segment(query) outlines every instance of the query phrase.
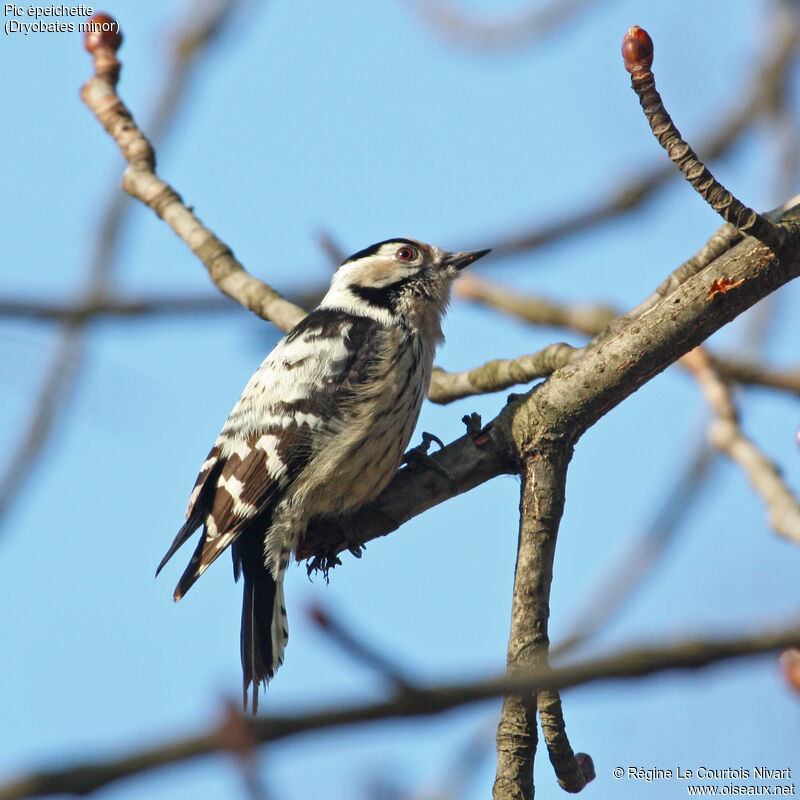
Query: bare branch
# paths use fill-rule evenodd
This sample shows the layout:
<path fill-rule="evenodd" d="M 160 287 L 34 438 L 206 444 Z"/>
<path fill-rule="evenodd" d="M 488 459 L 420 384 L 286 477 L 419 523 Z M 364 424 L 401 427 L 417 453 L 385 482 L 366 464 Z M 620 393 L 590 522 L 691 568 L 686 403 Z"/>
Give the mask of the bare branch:
<path fill-rule="evenodd" d="M 347 254 L 342 248 L 339 243 L 328 230 L 320 229 L 317 233 L 316 237 L 318 245 L 327 258 L 330 265 L 335 269 L 338 267 L 347 256 Z"/>
<path fill-rule="evenodd" d="M 752 305 L 800 274 L 800 251 L 793 238 L 780 260 L 756 240 L 748 237 L 689 279 L 640 318 L 589 349 L 525 395 L 515 399 L 487 427 L 479 446 L 471 433 L 432 455 L 455 478 L 453 483 L 432 471 L 408 467 L 402 469 L 375 502 L 352 516 L 333 520 L 314 520 L 297 550 L 298 559 L 312 559 L 312 568 L 326 568 L 337 563 L 336 555 L 344 550 L 353 549 L 397 529 L 404 522 L 427 509 L 500 474 L 518 472 L 517 452 L 524 452 L 540 431 L 552 437 L 578 438 L 594 422 L 660 372 Z M 782 220 L 794 238 L 800 207 L 785 211 Z M 711 293 L 720 282 L 731 287 L 724 292 Z"/>
<path fill-rule="evenodd" d="M 446 404 L 464 397 L 495 392 L 518 384 L 522 384 L 550 375 L 557 369 L 568 364 L 582 352 L 565 343 L 555 343 L 534 354 L 521 356 L 513 359 L 497 359 L 463 372 L 450 373 L 436 366 L 432 374 L 428 397 L 433 403 Z"/>
<path fill-rule="evenodd" d="M 81 327 L 73 325 L 67 328 L 61 337 L 54 357 L 36 403 L 35 408 L 20 443 L 10 457 L 7 468 L 0 481 L 0 522 L 20 495 L 25 482 L 38 462 L 39 456 L 55 425 L 74 385 L 84 359 L 84 336 Z"/>
<path fill-rule="evenodd" d="M 8 465 L 0 480 L 0 521 L 17 497 L 38 462 L 74 386 L 85 356 L 84 326 L 90 317 L 64 315 L 67 328 L 62 332 L 57 354 L 20 443 L 8 460 Z M 166 82 L 167 91 L 162 95 L 154 121 L 155 128 L 162 137 L 169 129 L 192 74 L 191 65 L 197 63 L 206 46 L 219 32 L 228 18 L 228 10 L 237 0 L 220 0 L 216 4 L 198 3 L 202 7 L 187 15 L 194 22 L 185 27 L 184 39 L 179 39 L 172 70 Z M 97 226 L 98 236 L 88 269 L 88 286 L 86 292 L 86 306 L 105 302 L 117 258 L 119 243 L 131 205 L 126 197 L 115 190 L 109 197 L 98 217 Z M 186 36 L 192 36 L 192 47 L 186 48 Z"/>
<path fill-rule="evenodd" d="M 178 316 L 182 315 L 228 313 L 241 310 L 241 305 L 218 293 L 135 296 L 124 296 L 108 293 L 96 296 L 89 296 L 75 302 L 51 302 L 22 298 L 0 298 L 0 317 L 29 320 L 48 323 L 91 322 L 97 319 L 112 317 L 128 321 L 136 321 L 148 319 L 154 316 Z M 316 305 L 321 295 L 318 290 L 291 292 L 293 302 L 303 307 Z"/>
<path fill-rule="evenodd" d="M 397 530 L 402 524 L 427 509 L 501 474 L 514 474 L 518 468 L 507 450 L 506 436 L 501 428 L 490 424 L 482 434 L 468 433 L 430 456 L 453 480 L 448 479 L 438 472 L 424 467 L 409 465 L 400 470 L 387 488 L 375 501 L 351 516 L 337 519 L 316 519 L 311 522 L 296 551 L 298 560 L 311 559 L 309 569 L 327 569 L 339 562 L 336 555 L 345 550 L 357 551 L 369 541 Z"/>
<path fill-rule="evenodd" d="M 134 318 L 147 318 L 158 315 L 173 315 L 226 312 L 240 308 L 224 296 L 207 294 L 195 296 L 158 296 L 135 298 L 105 296 L 85 299 L 74 303 L 58 303 L 21 299 L 0 299 L 0 316 L 12 319 L 16 318 L 47 322 L 61 322 L 90 321 L 96 318 L 111 317 Z"/>
<path fill-rule="evenodd" d="M 348 626 L 319 604 L 314 604 L 309 610 L 308 615 L 313 623 L 333 642 L 353 659 L 373 669 L 399 691 L 414 691 L 414 684 L 402 670 L 391 660 L 351 631 Z"/>
<path fill-rule="evenodd" d="M 512 694 L 528 694 L 543 690 L 561 690 L 597 682 L 641 677 L 672 670 L 698 669 L 723 661 L 785 650 L 800 645 L 800 622 L 759 634 L 726 639 L 703 639 L 683 640 L 667 646 L 635 648 L 562 667 L 501 676 L 481 682 L 427 687 L 373 704 L 326 708 L 290 716 L 241 717 L 249 729 L 248 736 L 254 743 L 263 744 L 305 733 L 382 720 L 436 715 L 461 706 Z M 222 723 L 208 731 L 168 741 L 123 757 L 104 760 L 89 760 L 73 767 L 37 770 L 0 786 L 0 800 L 15 800 L 59 794 L 83 796 L 125 778 L 168 765 L 180 763 L 213 753 L 230 751 L 232 745 L 227 714 Z"/>
<path fill-rule="evenodd" d="M 727 455 L 744 469 L 752 485 L 767 506 L 771 526 L 781 536 L 800 544 L 800 506 L 795 496 L 784 481 L 779 470 L 741 430 L 736 409 L 729 388 L 716 372 L 711 361 L 701 347 L 697 348 L 683 357 L 683 361 L 693 372 L 715 415 L 709 427 L 709 438 L 712 444 Z"/>
<path fill-rule="evenodd" d="M 535 448 L 525 450 L 520 509 L 520 524 L 507 659 L 509 674 L 547 666 L 549 604 L 556 540 L 563 510 L 567 468 L 572 452 L 571 440 L 565 439 L 559 442 L 539 441 Z M 524 800 L 533 797 L 533 763 L 537 742 L 536 722 L 537 696 L 505 696 L 497 737 L 498 762 L 493 797 Z M 558 692 L 552 689 L 542 701 L 547 729 L 545 738 L 559 782 L 577 792 L 586 784 L 586 778 L 577 762 L 566 738 L 562 719 L 555 721 L 561 714 Z"/>
<path fill-rule="evenodd" d="M 152 146 L 136 125 L 131 114 L 115 92 L 120 66 L 114 47 L 103 46 L 93 49 L 95 75 L 82 88 L 81 97 L 119 147 L 128 164 L 123 181 L 124 191 L 141 201 L 167 222 L 173 230 L 192 250 L 206 267 L 212 280 L 221 291 L 264 319 L 271 321 L 284 331 L 289 330 L 306 315 L 304 310 L 287 300 L 265 283 L 248 274 L 227 245 L 206 228 L 172 188 L 155 174 L 155 156 Z"/>
<path fill-rule="evenodd" d="M 747 361 L 708 354 L 714 368 L 724 380 L 749 385 L 776 389 L 800 396 L 800 368 L 780 369 L 769 367 L 754 361 Z"/>
<path fill-rule="evenodd" d="M 590 336 L 594 336 L 603 331 L 609 323 L 622 313 L 616 308 L 606 304 L 566 303 L 552 300 L 551 298 L 523 293 L 516 289 L 507 288 L 495 282 L 483 279 L 473 274 L 467 274 L 455 283 L 454 292 L 456 297 L 481 304 L 504 312 L 513 317 L 538 325 L 565 328 Z"/>
<path fill-rule="evenodd" d="M 655 81 L 651 68 L 653 57 L 653 43 L 647 32 L 635 25 L 627 33 L 623 41 L 622 49 L 626 68 L 631 74 L 631 84 L 638 97 L 654 134 L 673 162 L 681 171 L 692 186 L 726 222 L 733 224 L 742 233 L 754 236 L 777 252 L 781 249 L 786 239 L 786 233 L 782 228 L 743 204 L 714 178 L 707 166 L 700 161 L 692 149 L 683 139 L 671 119 L 655 86 Z"/>
<path fill-rule="evenodd" d="M 687 280 L 700 272 L 715 260 L 729 251 L 732 247 L 740 242 L 743 237 L 739 230 L 732 225 L 726 223 L 717 230 L 703 247 L 693 256 L 684 262 L 667 277 L 650 296 L 635 307 L 627 316 L 634 319 L 638 319 L 658 302 L 668 296 Z"/>
<path fill-rule="evenodd" d="M 607 197 L 594 200 L 590 208 L 568 212 L 554 222 L 510 234 L 483 237 L 482 241 L 492 241 L 494 263 L 500 258 L 548 245 L 566 238 L 583 233 L 617 217 L 639 209 L 677 174 L 670 165 L 659 165 L 651 168 L 640 167 L 633 172 L 637 177 L 625 184 L 612 190 Z M 714 132 L 707 136 L 697 149 L 707 160 L 716 159 L 726 155 L 759 118 L 772 112 L 775 97 L 783 92 L 800 45 L 800 29 L 793 19 L 789 24 L 783 24 L 775 35 L 767 36 L 768 48 L 741 106 L 728 114 L 718 113 L 708 115 L 708 119 L 721 120 Z"/>
<path fill-rule="evenodd" d="M 726 224 L 716 232 L 700 251 L 674 271 L 648 298 L 626 315 L 611 306 L 565 303 L 539 296 L 533 296 L 470 275 L 457 283 L 457 295 L 534 324 L 563 327 L 596 337 L 591 344 L 597 344 L 602 337 L 619 330 L 673 292 L 686 280 L 699 272 L 743 238 L 734 227 Z M 551 374 L 555 369 L 573 362 L 587 348 L 575 348 L 563 343 L 556 343 L 534 354 L 511 359 L 496 360 L 466 371 L 453 373 L 437 368 L 432 377 L 430 398 L 433 402 L 446 403 L 463 397 L 506 389 Z M 779 369 L 734 357 L 710 354 L 714 367 L 727 380 L 774 389 L 800 395 L 800 370 L 796 368 Z"/>
<path fill-rule="evenodd" d="M 549 757 L 559 784 L 566 792 L 577 793 L 596 777 L 592 758 L 586 753 L 574 753 L 567 736 L 560 695 L 557 689 L 545 689 L 538 692 L 536 696 L 540 722 Z"/>

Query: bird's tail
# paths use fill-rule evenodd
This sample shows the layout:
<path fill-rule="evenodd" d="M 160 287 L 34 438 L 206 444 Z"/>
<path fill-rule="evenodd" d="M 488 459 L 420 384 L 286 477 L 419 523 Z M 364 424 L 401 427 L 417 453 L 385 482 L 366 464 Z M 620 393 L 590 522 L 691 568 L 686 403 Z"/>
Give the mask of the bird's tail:
<path fill-rule="evenodd" d="M 255 574 L 248 574 L 249 570 L 244 568 L 244 589 L 241 631 L 241 657 L 243 672 L 243 697 L 245 710 L 248 705 L 248 688 L 253 685 L 252 712 L 257 713 L 259 685 L 268 683 L 283 661 L 285 647 L 288 640 L 288 629 L 283 588 L 284 570 L 280 571 L 276 579 L 263 567 Z"/>

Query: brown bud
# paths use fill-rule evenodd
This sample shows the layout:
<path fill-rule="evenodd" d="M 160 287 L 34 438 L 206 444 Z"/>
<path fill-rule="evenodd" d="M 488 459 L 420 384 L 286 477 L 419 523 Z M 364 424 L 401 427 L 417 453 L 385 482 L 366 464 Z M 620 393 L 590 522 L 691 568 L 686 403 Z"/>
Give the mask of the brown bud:
<path fill-rule="evenodd" d="M 575 756 L 576 760 L 584 775 L 587 784 L 596 778 L 596 773 L 593 760 L 589 754 L 583 753 L 576 753 Z"/>
<path fill-rule="evenodd" d="M 626 70 L 631 73 L 638 69 L 649 69 L 653 61 L 653 41 L 647 32 L 638 26 L 633 26 L 626 33 L 622 43 L 622 53 Z"/>
<path fill-rule="evenodd" d="M 780 663 L 784 677 L 788 685 L 795 691 L 800 693 L 800 649 L 795 648 L 784 651 L 781 656 Z"/>
<path fill-rule="evenodd" d="M 115 19 L 106 13 L 98 12 L 92 16 L 88 22 L 88 29 L 84 36 L 84 48 L 93 55 L 98 48 L 109 48 L 116 52 L 122 44 L 122 36 L 119 24 Z"/>

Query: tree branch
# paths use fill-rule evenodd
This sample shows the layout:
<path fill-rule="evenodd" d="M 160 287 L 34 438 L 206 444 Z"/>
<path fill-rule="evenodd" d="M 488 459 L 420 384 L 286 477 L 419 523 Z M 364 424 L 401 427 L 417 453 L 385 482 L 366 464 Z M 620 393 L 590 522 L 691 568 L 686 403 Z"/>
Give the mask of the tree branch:
<path fill-rule="evenodd" d="M 535 354 L 525 355 L 512 359 L 496 359 L 469 370 L 456 373 L 447 372 L 436 366 L 432 373 L 428 399 L 437 404 L 447 404 L 464 397 L 495 392 L 519 384 L 527 383 L 538 378 L 546 377 L 559 368 L 568 364 L 582 351 L 562 342 L 549 345 Z"/>
<path fill-rule="evenodd" d="M 498 475 L 517 473 L 517 465 L 507 450 L 506 436 L 501 427 L 490 423 L 482 432 L 466 434 L 429 457 L 444 469 L 444 474 L 423 466 L 409 465 L 400 470 L 385 491 L 374 501 L 353 515 L 335 519 L 313 519 L 296 550 L 298 560 L 311 559 L 310 568 L 326 570 L 338 562 L 336 555 L 345 550 L 357 551 L 369 541 L 397 530 L 402 524 L 431 507 L 473 488 Z M 451 481 L 443 475 L 450 474 Z"/>
<path fill-rule="evenodd" d="M 306 315 L 304 310 L 287 300 L 265 283 L 248 274 L 227 245 L 205 227 L 170 185 L 155 174 L 155 155 L 151 145 L 134 121 L 130 112 L 115 92 L 121 66 L 115 54 L 120 42 L 100 41 L 90 47 L 94 60 L 95 74 L 82 88 L 81 97 L 118 146 L 129 165 L 123 179 L 123 187 L 127 193 L 144 203 L 163 219 L 202 261 L 215 285 L 224 293 L 264 319 L 272 322 L 287 332 Z"/>
<path fill-rule="evenodd" d="M 636 319 L 743 238 L 733 226 L 725 224 L 697 254 L 679 267 L 648 298 L 627 314 L 604 304 L 569 304 L 538 296 L 531 296 L 473 276 L 462 278 L 457 285 L 457 294 L 461 297 L 500 311 L 533 324 L 564 327 L 594 337 L 593 344 Z M 461 372 L 449 372 L 439 367 L 434 368 L 429 396 L 433 402 L 445 404 L 464 397 L 495 392 L 550 375 L 553 371 L 574 361 L 587 349 L 556 342 L 533 354 L 510 359 L 497 359 Z M 783 370 L 766 367 L 756 362 L 720 355 L 710 355 L 716 370 L 728 380 L 765 387 L 800 395 L 800 370 L 791 368 Z"/>
<path fill-rule="evenodd" d="M 688 365 L 695 375 L 699 384 L 715 415 L 709 427 L 708 435 L 712 444 L 742 468 L 767 507 L 770 525 L 780 535 L 800 545 L 800 506 L 795 496 L 784 481 L 779 470 L 742 431 L 732 396 L 728 387 L 717 373 L 711 361 L 702 348 L 698 347 L 683 357 L 684 363 Z"/>
<path fill-rule="evenodd" d="M 377 703 L 344 707 L 331 707 L 290 716 L 244 717 L 236 721 L 237 727 L 245 726 L 249 740 L 258 745 L 305 733 L 382 720 L 436 715 L 464 705 L 512 694 L 527 694 L 543 690 L 560 690 L 596 682 L 641 677 L 671 670 L 698 669 L 721 661 L 784 650 L 800 645 L 800 621 L 762 634 L 726 639 L 705 639 L 685 640 L 666 646 L 629 649 L 607 656 L 557 668 L 501 676 L 481 682 L 432 686 L 401 694 Z M 176 739 L 119 758 L 86 761 L 73 767 L 37 770 L 0 786 L 0 800 L 16 800 L 60 794 L 83 796 L 122 779 L 164 766 L 183 762 L 217 752 L 228 752 L 239 745 L 230 730 L 230 718 L 228 714 L 222 723 L 205 732 Z"/>
<path fill-rule="evenodd" d="M 21 441 L 12 454 L 0 480 L 0 522 L 20 495 L 25 482 L 38 462 L 39 456 L 68 400 L 84 360 L 84 333 L 80 325 L 74 324 L 67 327 L 62 333 L 54 356 L 46 377 L 34 406 L 34 410 Z"/>
<path fill-rule="evenodd" d="M 649 167 L 641 166 L 632 173 L 637 176 L 628 182 L 613 189 L 605 198 L 593 199 L 591 207 L 563 214 L 560 219 L 534 228 L 504 235 L 484 236 L 481 241 L 492 241 L 494 263 L 499 263 L 498 259 L 552 244 L 563 239 L 583 233 L 615 218 L 639 209 L 676 175 L 675 170 L 668 165 Z M 699 145 L 698 150 L 707 159 L 717 159 L 727 154 L 760 117 L 771 113 L 775 106 L 774 99 L 784 93 L 800 43 L 800 29 L 794 19 L 783 19 L 777 31 L 766 38 L 768 46 L 761 64 L 741 105 L 728 114 L 720 113 L 708 115 L 708 119 L 721 120 L 715 130 Z"/>
<path fill-rule="evenodd" d="M 107 295 L 103 297 L 88 297 L 75 303 L 59 303 L 20 299 L 0 299 L 0 316 L 11 319 L 26 319 L 36 321 L 62 323 L 76 321 L 86 322 L 106 317 L 137 318 L 147 318 L 157 315 L 174 315 L 224 312 L 239 308 L 238 304 L 232 304 L 230 300 L 217 294 L 193 296 L 116 297 Z"/>
<path fill-rule="evenodd" d="M 524 395 L 514 398 L 488 426 L 479 446 L 470 434 L 461 438 L 431 456 L 454 476 L 453 483 L 430 470 L 405 467 L 373 503 L 351 516 L 333 520 L 314 520 L 298 550 L 298 559 L 314 558 L 312 568 L 335 564 L 335 555 L 396 530 L 402 523 L 432 507 L 495 476 L 518 471 L 516 452 L 524 452 L 541 434 L 573 440 L 642 385 L 758 301 L 800 274 L 800 249 L 797 244 L 800 206 L 793 206 L 780 217 L 790 237 L 780 259 L 755 239 L 748 237 L 687 280 L 638 319 L 593 346 Z M 728 287 L 725 291 L 712 291 L 721 284 Z"/>
<path fill-rule="evenodd" d="M 567 468 L 572 452 L 572 443 L 566 438 L 557 442 L 543 438 L 525 452 L 520 509 L 520 524 L 507 658 L 509 674 L 547 668 L 548 634 L 549 600 L 557 535 L 564 504 Z M 533 797 L 533 764 L 537 743 L 536 719 L 537 696 L 505 696 L 497 734 L 498 763 L 492 796 L 497 800 L 528 800 Z M 557 694 L 550 691 L 543 700 L 547 725 L 546 740 L 559 780 L 577 791 L 585 785 L 586 779 L 576 762 L 563 730 L 563 720 L 560 727 L 550 717 L 561 709 Z M 545 701 L 555 699 L 559 708 Z M 582 780 L 578 786 L 575 780 L 579 775 Z"/>
<path fill-rule="evenodd" d="M 574 753 L 567 736 L 560 694 L 557 689 L 544 689 L 537 692 L 536 699 L 540 722 L 550 761 L 554 769 L 559 784 L 566 792 L 577 793 L 596 777 L 592 758 L 587 753 Z"/>
<path fill-rule="evenodd" d="M 85 325 L 89 317 L 67 315 L 56 354 L 20 443 L 7 461 L 8 465 L 0 479 L 0 520 L 7 513 L 38 462 L 74 387 L 85 357 L 86 341 Z M 170 70 L 153 119 L 153 127 L 161 137 L 168 131 L 188 88 L 194 67 L 206 51 L 207 46 L 219 33 L 230 16 L 229 12 L 237 0 L 218 0 L 212 3 L 198 3 L 186 16 L 191 22 L 182 26 L 182 34 L 176 38 Z M 131 206 L 124 195 L 115 190 L 107 200 L 97 222 L 97 240 L 88 266 L 87 305 L 95 305 L 104 301 L 109 288 L 125 223 Z"/>
<path fill-rule="evenodd" d="M 652 40 L 644 29 L 634 25 L 627 33 L 623 41 L 622 50 L 626 69 L 631 75 L 631 84 L 638 97 L 653 133 L 672 161 L 692 186 L 715 211 L 744 234 L 754 236 L 776 251 L 780 250 L 785 240 L 785 231 L 766 217 L 746 206 L 715 179 L 706 165 L 702 163 L 689 145 L 682 137 L 671 119 L 655 86 L 655 80 L 651 68 L 654 50 Z"/>
<path fill-rule="evenodd" d="M 75 302 L 53 302 L 17 297 L 0 298 L 0 317 L 48 323 L 91 322 L 97 319 L 112 317 L 121 320 L 139 321 L 155 316 L 175 316 L 201 313 L 205 314 L 228 313 L 241 310 L 242 305 L 219 293 L 150 295 L 140 296 L 105 293 L 100 296 L 88 296 Z M 299 290 L 291 293 L 294 302 L 301 307 L 311 307 L 317 304 L 321 296 L 321 292 Z"/>
<path fill-rule="evenodd" d="M 709 357 L 714 368 L 724 380 L 747 385 L 775 389 L 800 396 L 800 368 L 780 369 L 763 365 L 755 361 L 748 361 L 730 358 L 716 354 L 710 353 Z"/>

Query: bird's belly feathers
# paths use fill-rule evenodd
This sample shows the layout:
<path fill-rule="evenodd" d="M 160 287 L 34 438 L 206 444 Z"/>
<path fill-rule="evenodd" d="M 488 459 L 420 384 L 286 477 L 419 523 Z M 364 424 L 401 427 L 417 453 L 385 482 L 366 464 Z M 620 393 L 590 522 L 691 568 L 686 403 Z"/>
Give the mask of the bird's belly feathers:
<path fill-rule="evenodd" d="M 409 350 L 399 359 L 388 359 L 384 379 L 375 383 L 381 390 L 365 397 L 358 403 L 352 418 L 344 420 L 341 430 L 328 440 L 306 469 L 300 484 L 303 488 L 301 501 L 311 516 L 337 515 L 360 507 L 375 498 L 389 482 L 399 466 L 414 430 L 430 379 L 432 353 Z"/>

